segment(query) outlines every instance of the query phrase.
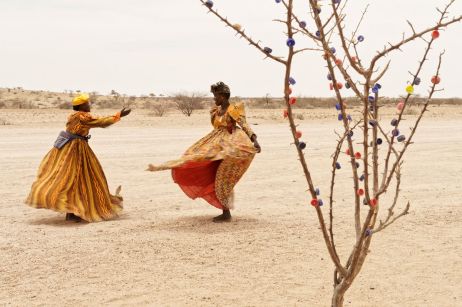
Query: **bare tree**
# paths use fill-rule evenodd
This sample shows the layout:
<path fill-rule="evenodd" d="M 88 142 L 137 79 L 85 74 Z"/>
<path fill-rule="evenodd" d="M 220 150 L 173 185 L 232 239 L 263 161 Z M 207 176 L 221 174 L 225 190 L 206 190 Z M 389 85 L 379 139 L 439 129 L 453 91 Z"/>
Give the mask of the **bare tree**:
<path fill-rule="evenodd" d="M 388 43 L 367 63 L 361 58 L 359 45 L 364 41 L 364 37 L 357 34 L 367 9 L 363 13 L 359 22 L 353 29 L 351 37 L 346 35 L 346 27 L 350 24 L 344 11 L 348 1 L 330 0 L 321 13 L 320 1 L 309 0 L 311 19 L 315 23 L 316 31 L 308 31 L 306 22 L 302 20 L 294 13 L 293 0 L 275 0 L 283 5 L 287 13 L 285 20 L 276 20 L 285 26 L 288 50 L 286 56 L 273 56 L 271 48 L 262 46 L 261 40 L 255 40 L 245 33 L 243 28 L 232 23 L 215 9 L 211 0 L 199 0 L 212 13 L 266 57 L 283 65 L 285 69 L 283 93 L 287 108 L 283 115 L 288 118 L 290 128 L 311 199 L 311 204 L 316 212 L 324 241 L 331 259 L 334 264 L 332 306 L 343 306 L 344 296 L 360 271 L 368 254 L 373 235 L 388 227 L 401 217 L 408 213 L 410 206 L 409 202 L 398 211 L 398 206 L 403 158 L 435 92 L 440 91 L 437 86 L 440 82 L 439 73 L 444 52 L 440 53 L 439 60 L 424 103 L 411 125 L 410 133 L 407 137 L 398 129 L 415 89 L 421 82 L 419 75 L 432 47 L 439 36 L 439 30 L 461 21 L 462 16 L 449 18 L 449 9 L 456 0 L 452 0 L 442 9 L 438 9 L 439 16 L 433 26 L 419 31 L 408 21 L 412 34 L 405 34 L 397 43 Z M 299 54 L 309 50 L 323 52 L 331 88 L 337 101 L 338 118 L 342 125 L 342 133 L 337 133 L 338 139 L 332 158 L 330 189 L 327 213 L 322 210 L 323 202 L 314 182 L 307 159 L 304 154 L 306 144 L 300 140 L 301 135 L 295 123 L 292 107 L 296 102 L 296 98 L 291 96 L 292 91 L 291 86 L 295 84 L 295 80 L 291 75 L 293 58 Z M 398 111 L 397 118 L 393 119 L 391 134 L 380 121 L 380 80 L 387 72 L 390 61 L 379 67 L 384 58 L 416 39 L 423 39 L 426 45 L 406 88 L 406 93 L 397 106 Z M 349 156 L 352 182 L 351 188 L 355 243 L 351 250 L 347 259 L 342 261 L 337 251 L 334 228 L 335 183 L 340 169 L 339 157 L 343 151 Z M 362 118 L 355 121 L 350 117 L 342 92 L 343 84 L 341 78 L 345 83 L 345 87 L 351 89 L 361 104 Z M 384 219 L 379 221 L 378 215 L 380 207 L 388 204 L 380 204 L 380 198 L 389 191 L 393 194 L 393 200 L 388 206 Z M 313 42 L 314 48 L 295 49 L 295 39 L 307 39 Z M 337 51 L 333 46 L 332 40 L 335 36 L 341 44 Z M 379 150 L 383 143 L 386 150 Z"/>
<path fill-rule="evenodd" d="M 195 110 L 202 109 L 204 108 L 203 103 L 203 101 L 205 97 L 205 95 L 201 93 L 180 93 L 173 96 L 173 99 L 178 110 L 179 110 L 185 115 L 189 117 Z"/>

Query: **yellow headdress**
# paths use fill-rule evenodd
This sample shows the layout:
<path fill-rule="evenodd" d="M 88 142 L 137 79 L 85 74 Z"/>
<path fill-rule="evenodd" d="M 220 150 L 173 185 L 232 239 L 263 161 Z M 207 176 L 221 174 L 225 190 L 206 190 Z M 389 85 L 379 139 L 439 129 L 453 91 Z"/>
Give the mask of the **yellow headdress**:
<path fill-rule="evenodd" d="M 90 98 L 88 94 L 80 94 L 80 95 L 74 98 L 71 105 L 76 106 L 89 102 L 89 98 Z"/>

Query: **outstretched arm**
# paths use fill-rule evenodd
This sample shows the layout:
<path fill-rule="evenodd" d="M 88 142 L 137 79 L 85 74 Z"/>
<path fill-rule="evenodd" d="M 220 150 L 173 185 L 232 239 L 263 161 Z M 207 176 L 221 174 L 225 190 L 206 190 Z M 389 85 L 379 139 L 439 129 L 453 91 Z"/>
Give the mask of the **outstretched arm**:
<path fill-rule="evenodd" d="M 89 113 L 84 114 L 81 118 L 81 120 L 83 124 L 91 128 L 102 127 L 100 128 L 105 128 L 119 121 L 121 117 L 127 116 L 131 111 L 131 109 L 126 109 L 124 107 L 121 111 L 112 116 L 102 117 L 95 117 L 93 116 Z"/>

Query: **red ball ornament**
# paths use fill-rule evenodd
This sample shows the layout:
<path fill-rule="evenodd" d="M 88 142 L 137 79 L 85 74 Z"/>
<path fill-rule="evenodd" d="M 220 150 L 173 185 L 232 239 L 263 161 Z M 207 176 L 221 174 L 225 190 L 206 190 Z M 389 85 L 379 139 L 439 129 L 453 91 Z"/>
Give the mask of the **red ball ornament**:
<path fill-rule="evenodd" d="M 355 56 L 354 56 L 351 58 L 353 63 L 357 63 L 358 62 L 358 58 Z"/>
<path fill-rule="evenodd" d="M 335 63 L 337 66 L 341 66 L 343 63 L 341 59 L 335 59 Z"/>
<path fill-rule="evenodd" d="M 405 105 L 404 101 L 400 101 L 397 105 L 397 107 L 396 105 L 398 111 L 402 111 L 404 109 L 404 105 Z"/>
<path fill-rule="evenodd" d="M 372 206 L 373 207 L 377 205 L 377 199 L 374 198 L 369 200 L 371 201 L 369 202 L 370 206 Z"/>
<path fill-rule="evenodd" d="M 434 76 L 431 78 L 431 82 L 434 84 L 439 84 L 441 80 L 439 76 Z"/>
<path fill-rule="evenodd" d="M 302 132 L 300 131 L 296 131 L 295 134 L 296 138 L 299 139 L 302 137 Z"/>
<path fill-rule="evenodd" d="M 297 99 L 295 97 L 291 97 L 289 100 L 289 104 L 292 105 L 294 105 L 295 104 Z"/>
<path fill-rule="evenodd" d="M 431 35 L 433 39 L 435 39 L 439 38 L 440 34 L 438 30 L 434 30 Z"/>
<path fill-rule="evenodd" d="M 287 109 L 283 111 L 283 117 L 286 118 L 288 117 L 288 110 Z"/>
<path fill-rule="evenodd" d="M 361 196 L 364 195 L 364 190 L 362 189 L 358 189 L 357 191 L 357 195 Z"/>
<path fill-rule="evenodd" d="M 355 158 L 358 159 L 362 158 L 361 157 L 361 153 L 360 152 L 356 152 L 355 154 Z"/>
<path fill-rule="evenodd" d="M 337 82 L 337 89 L 342 89 L 343 88 L 343 84 L 341 82 Z"/>
<path fill-rule="evenodd" d="M 316 199 L 312 199 L 311 201 L 311 205 L 316 207 L 318 204 L 318 200 Z"/>
<path fill-rule="evenodd" d="M 350 151 L 349 148 L 347 148 L 345 153 L 348 155 L 350 155 Z"/>

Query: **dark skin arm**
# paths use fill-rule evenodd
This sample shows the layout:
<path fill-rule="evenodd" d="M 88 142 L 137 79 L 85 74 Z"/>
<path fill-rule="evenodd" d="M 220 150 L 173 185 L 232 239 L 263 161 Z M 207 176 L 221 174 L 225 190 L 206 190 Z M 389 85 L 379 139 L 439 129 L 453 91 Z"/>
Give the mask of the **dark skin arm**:
<path fill-rule="evenodd" d="M 124 117 L 130 114 L 131 110 L 130 108 L 126 108 L 124 106 L 120 112 L 121 113 L 121 117 Z"/>

